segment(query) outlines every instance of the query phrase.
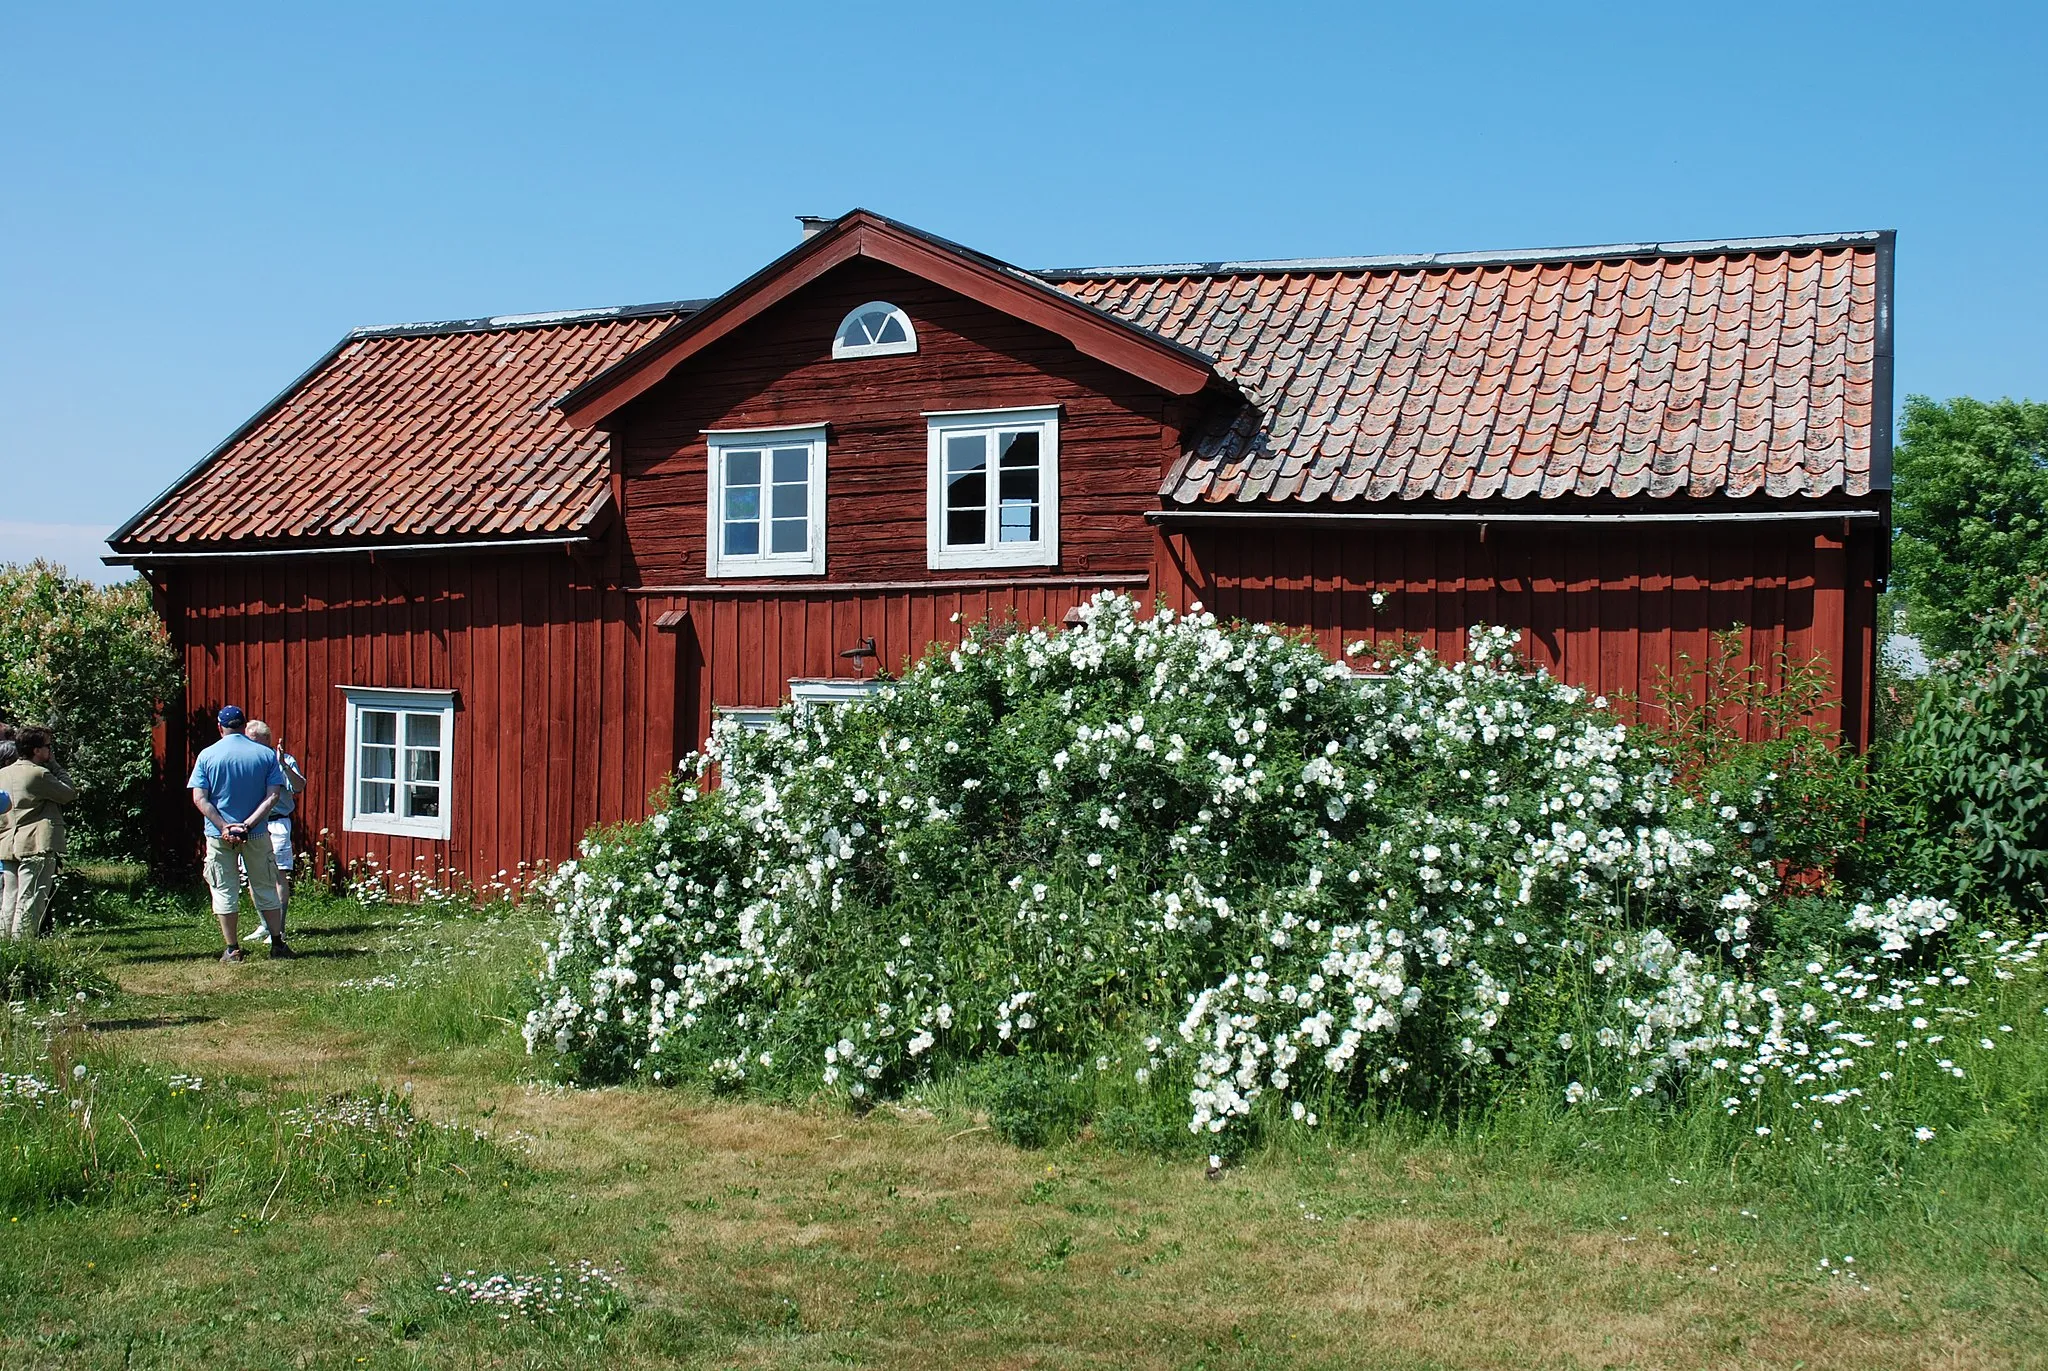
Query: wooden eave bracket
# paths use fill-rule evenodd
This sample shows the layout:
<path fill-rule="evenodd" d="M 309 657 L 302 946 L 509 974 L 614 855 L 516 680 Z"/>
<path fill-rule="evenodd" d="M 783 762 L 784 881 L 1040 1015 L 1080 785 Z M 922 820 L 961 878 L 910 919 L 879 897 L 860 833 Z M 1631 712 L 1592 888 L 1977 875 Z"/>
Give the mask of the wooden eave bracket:
<path fill-rule="evenodd" d="M 669 609 L 656 618 L 653 624 L 657 631 L 670 633 L 679 632 L 688 624 L 690 616 L 688 609 Z"/>
<path fill-rule="evenodd" d="M 569 424 L 577 430 L 600 425 L 613 413 L 660 382 L 677 366 L 841 264 L 860 257 L 890 265 L 1061 336 L 1089 356 L 1176 395 L 1197 395 L 1216 377 L 1212 366 L 1197 354 L 1115 320 L 1047 286 L 1039 286 L 902 229 L 864 211 L 855 212 L 606 369 L 557 402 Z"/>

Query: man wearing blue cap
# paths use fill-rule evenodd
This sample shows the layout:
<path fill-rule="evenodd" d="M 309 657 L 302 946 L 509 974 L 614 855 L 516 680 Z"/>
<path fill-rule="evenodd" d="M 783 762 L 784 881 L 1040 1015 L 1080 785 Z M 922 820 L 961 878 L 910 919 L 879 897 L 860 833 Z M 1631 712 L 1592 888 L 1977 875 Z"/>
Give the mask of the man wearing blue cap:
<path fill-rule="evenodd" d="M 226 947 L 221 960 L 231 964 L 245 960 L 238 938 L 240 895 L 244 874 L 259 914 L 271 935 L 270 956 L 289 959 L 296 955 L 284 940 L 274 852 L 264 826 L 287 786 L 276 752 L 245 736 L 246 715 L 240 707 L 228 704 L 217 715 L 220 740 L 199 753 L 188 784 L 194 805 L 204 817 L 207 837 L 205 874 Z"/>

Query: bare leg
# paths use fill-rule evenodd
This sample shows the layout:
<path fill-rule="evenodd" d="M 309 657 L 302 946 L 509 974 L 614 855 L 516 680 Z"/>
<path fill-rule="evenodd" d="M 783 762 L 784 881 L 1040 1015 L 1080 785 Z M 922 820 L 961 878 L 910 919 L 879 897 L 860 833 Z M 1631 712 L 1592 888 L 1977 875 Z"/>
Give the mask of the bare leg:
<path fill-rule="evenodd" d="M 229 913 L 217 914 L 225 945 L 229 950 L 238 946 L 239 910 Z"/>

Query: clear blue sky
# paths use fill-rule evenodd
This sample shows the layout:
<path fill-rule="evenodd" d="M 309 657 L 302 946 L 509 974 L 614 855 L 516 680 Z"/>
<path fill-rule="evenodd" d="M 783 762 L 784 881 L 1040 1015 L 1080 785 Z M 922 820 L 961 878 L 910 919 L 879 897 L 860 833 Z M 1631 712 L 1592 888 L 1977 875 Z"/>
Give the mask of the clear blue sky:
<path fill-rule="evenodd" d="M 55 549 L 83 572 L 92 542 L 149 499 L 354 325 L 714 295 L 791 245 L 795 216 L 866 206 L 1027 266 L 1496 248 L 1897 227 L 1899 393 L 2048 396 L 2048 6 L 1965 4 L 1595 6 L 1560 3 L 1237 5 L 384 4 L 17 5 L 9 15 L 0 93 L 0 464 L 9 498 L 0 523 L 0 560 Z"/>

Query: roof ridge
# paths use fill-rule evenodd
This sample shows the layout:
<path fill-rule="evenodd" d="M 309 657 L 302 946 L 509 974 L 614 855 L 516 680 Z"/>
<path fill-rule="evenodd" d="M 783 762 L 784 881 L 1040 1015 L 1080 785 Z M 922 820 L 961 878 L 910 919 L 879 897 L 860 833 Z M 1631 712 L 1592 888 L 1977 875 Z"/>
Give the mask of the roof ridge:
<path fill-rule="evenodd" d="M 1261 260 L 1195 262 L 1039 269 L 1029 273 L 1050 282 L 1105 278 L 1250 275 L 1289 272 L 1369 271 L 1471 266 L 1538 264 L 1592 261 L 1719 256 L 1787 250 L 1879 245 L 1895 230 L 1863 230 L 1837 233 L 1682 241 L 1646 242 L 1510 250 Z"/>
<path fill-rule="evenodd" d="M 665 314 L 693 313 L 711 303 L 707 298 L 620 306 L 602 307 L 358 327 L 347 333 L 347 340 L 501 331 L 610 320 L 626 320 Z"/>

